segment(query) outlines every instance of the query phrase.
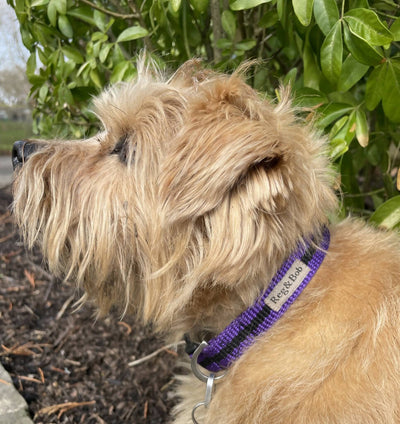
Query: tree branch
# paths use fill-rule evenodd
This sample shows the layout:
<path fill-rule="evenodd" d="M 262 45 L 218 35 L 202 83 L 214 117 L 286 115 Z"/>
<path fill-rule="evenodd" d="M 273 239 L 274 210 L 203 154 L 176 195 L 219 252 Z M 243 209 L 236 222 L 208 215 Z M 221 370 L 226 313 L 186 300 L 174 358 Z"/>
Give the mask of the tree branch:
<path fill-rule="evenodd" d="M 123 14 L 111 11 L 103 8 L 88 0 L 80 0 L 80 2 L 85 4 L 107 15 L 122 19 L 127 19 L 138 18 L 138 14 Z"/>
<path fill-rule="evenodd" d="M 210 0 L 210 8 L 212 24 L 213 32 L 213 46 L 214 60 L 216 63 L 221 61 L 222 57 L 221 50 L 217 46 L 218 40 L 222 38 L 223 34 L 221 19 L 220 5 L 219 0 Z"/>

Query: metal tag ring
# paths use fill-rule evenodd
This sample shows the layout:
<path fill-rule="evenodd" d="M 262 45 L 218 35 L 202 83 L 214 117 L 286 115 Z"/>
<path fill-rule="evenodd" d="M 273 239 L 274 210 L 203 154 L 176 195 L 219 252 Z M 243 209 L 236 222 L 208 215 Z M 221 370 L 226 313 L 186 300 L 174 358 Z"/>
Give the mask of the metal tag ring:
<path fill-rule="evenodd" d="M 198 357 L 205 347 L 208 346 L 208 342 L 202 341 L 193 354 L 191 360 L 191 368 L 194 375 L 201 381 L 206 383 L 211 375 L 203 372 L 199 365 L 197 361 Z M 224 377 L 226 373 L 222 373 L 214 377 L 214 381 L 220 380 Z"/>

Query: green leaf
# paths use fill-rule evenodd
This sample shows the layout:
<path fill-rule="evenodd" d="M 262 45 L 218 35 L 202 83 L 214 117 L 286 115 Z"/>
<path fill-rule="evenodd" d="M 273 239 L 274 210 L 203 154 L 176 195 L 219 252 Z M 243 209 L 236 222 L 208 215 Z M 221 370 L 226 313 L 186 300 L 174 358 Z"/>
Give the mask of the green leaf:
<path fill-rule="evenodd" d="M 361 210 L 364 208 L 364 200 L 363 196 L 346 196 L 346 194 L 360 194 L 360 190 L 359 185 L 357 178 L 357 174 L 354 168 L 353 161 L 353 156 L 350 152 L 350 154 L 344 155 L 341 161 L 340 166 L 341 179 L 342 191 L 344 194 L 344 199 L 345 207 L 350 209 Z"/>
<path fill-rule="evenodd" d="M 58 50 L 54 51 L 48 56 L 47 65 L 54 64 L 52 65 L 57 66 L 58 62 L 59 62 L 60 50 L 56 49 Z"/>
<path fill-rule="evenodd" d="M 227 49 L 231 50 L 233 44 L 232 40 L 229 40 L 225 38 L 221 38 L 215 43 L 217 48 L 221 49 L 222 50 Z"/>
<path fill-rule="evenodd" d="M 36 87 L 41 85 L 44 84 L 47 79 L 45 77 L 34 74 L 30 74 L 32 75 L 28 75 L 28 79 L 30 83 L 31 83 L 33 87 Z"/>
<path fill-rule="evenodd" d="M 43 84 L 40 89 L 39 91 L 38 100 L 43 103 L 46 101 L 46 98 L 49 91 L 49 88 L 47 84 Z"/>
<path fill-rule="evenodd" d="M 332 103 L 328 105 L 320 108 L 318 111 L 321 117 L 317 120 L 316 124 L 318 128 L 324 129 L 332 123 L 344 115 L 354 110 L 354 107 L 347 104 L 337 103 Z"/>
<path fill-rule="evenodd" d="M 204 13 L 208 8 L 209 2 L 209 0 L 190 0 L 190 3 L 196 11 L 200 13 Z"/>
<path fill-rule="evenodd" d="M 400 222 L 400 196 L 395 196 L 387 201 L 377 208 L 375 212 L 370 216 L 370 222 L 380 227 L 387 229 L 394 229 Z"/>
<path fill-rule="evenodd" d="M 386 115 L 390 120 L 397 123 L 400 122 L 400 109 L 399 105 L 400 93 L 400 64 L 396 64 L 392 62 L 388 62 L 382 102 L 383 108 Z"/>
<path fill-rule="evenodd" d="M 73 30 L 68 18 L 67 17 L 66 15 L 59 15 L 58 20 L 58 26 L 62 34 L 68 38 L 72 38 L 73 36 Z"/>
<path fill-rule="evenodd" d="M 73 97 L 70 90 L 64 84 L 59 87 L 58 96 L 60 103 L 60 104 L 67 105 L 72 105 L 74 102 Z"/>
<path fill-rule="evenodd" d="M 232 12 L 228 10 L 224 10 L 222 13 L 221 20 L 222 26 L 229 39 L 234 39 L 236 32 L 236 20 L 235 16 Z"/>
<path fill-rule="evenodd" d="M 321 92 L 317 90 L 307 87 L 303 87 L 296 91 L 295 94 L 294 104 L 301 107 L 305 107 L 309 108 L 322 105 L 328 102 L 327 96 Z"/>
<path fill-rule="evenodd" d="M 318 26 L 325 35 L 327 35 L 331 29 L 339 19 L 339 11 L 335 0 L 314 0 L 314 16 Z"/>
<path fill-rule="evenodd" d="M 28 75 L 30 74 L 34 74 L 36 70 L 36 51 L 35 51 L 31 53 L 27 61 L 26 71 Z"/>
<path fill-rule="evenodd" d="M 100 62 L 103 63 L 105 62 L 113 45 L 114 44 L 108 43 L 107 44 L 103 44 L 103 45 L 101 48 L 99 55 Z"/>
<path fill-rule="evenodd" d="M 369 5 L 368 0 L 349 0 L 349 2 L 348 9 L 365 8 L 369 9 Z"/>
<path fill-rule="evenodd" d="M 257 69 L 254 75 L 253 83 L 253 87 L 258 91 L 265 91 L 268 84 L 269 71 L 264 67 L 260 66 L 261 67 L 257 67 Z"/>
<path fill-rule="evenodd" d="M 62 74 L 63 80 L 66 80 L 69 75 L 76 69 L 76 63 L 72 60 L 69 61 L 63 64 L 62 70 Z"/>
<path fill-rule="evenodd" d="M 37 51 L 40 61 L 44 64 L 46 64 L 47 61 L 48 55 L 44 53 L 42 49 L 38 48 L 37 47 Z"/>
<path fill-rule="evenodd" d="M 360 109 L 356 109 L 356 136 L 357 140 L 362 147 L 366 147 L 368 145 L 369 141 L 369 133 L 367 119 L 366 115 L 364 111 Z"/>
<path fill-rule="evenodd" d="M 294 11 L 297 17 L 302 25 L 307 26 L 310 24 L 313 10 L 313 6 L 314 0 L 292 0 Z"/>
<path fill-rule="evenodd" d="M 330 141 L 331 149 L 331 155 L 332 161 L 343 155 L 348 151 L 349 146 L 355 135 L 356 126 L 355 119 L 355 115 L 353 111 L 347 120 L 346 120 L 344 125 L 341 124 L 339 129 L 334 136 Z"/>
<path fill-rule="evenodd" d="M 83 73 L 85 69 L 89 67 L 90 63 L 88 60 L 87 62 L 86 62 L 80 66 L 80 67 L 77 73 L 77 77 L 78 77 Z"/>
<path fill-rule="evenodd" d="M 393 22 L 393 23 L 390 28 L 390 30 L 393 36 L 393 40 L 396 41 L 400 41 L 400 17 Z"/>
<path fill-rule="evenodd" d="M 98 69 L 92 69 L 89 74 L 90 76 L 90 78 L 97 88 L 102 89 L 103 85 L 101 81 L 100 75 L 99 74 L 97 70 Z"/>
<path fill-rule="evenodd" d="M 264 14 L 259 22 L 259 26 L 262 28 L 269 28 L 275 25 L 278 21 L 278 14 L 276 10 L 274 9 L 273 9 Z"/>
<path fill-rule="evenodd" d="M 70 46 L 63 46 L 62 51 L 67 58 L 73 61 L 78 64 L 83 63 L 84 59 L 83 57 L 77 48 Z"/>
<path fill-rule="evenodd" d="M 322 71 L 327 79 L 333 84 L 337 82 L 341 73 L 342 63 L 343 49 L 342 30 L 341 21 L 337 21 L 328 34 L 323 43 L 321 47 L 320 59 L 321 61 L 321 67 Z"/>
<path fill-rule="evenodd" d="M 23 0 L 15 0 L 15 9 L 18 15 L 21 14 L 25 13 L 25 1 Z"/>
<path fill-rule="evenodd" d="M 54 0 L 51 0 L 48 5 L 47 8 L 47 15 L 51 25 L 55 27 L 57 23 L 57 9 Z"/>
<path fill-rule="evenodd" d="M 89 8 L 85 7 L 79 7 L 79 8 L 68 10 L 67 15 L 73 17 L 89 24 L 93 26 L 96 26 L 95 19 L 94 21 L 93 14 L 93 10 Z"/>
<path fill-rule="evenodd" d="M 124 81 L 130 81 L 135 78 L 137 77 L 137 70 L 130 62 L 130 64 L 124 76 Z"/>
<path fill-rule="evenodd" d="M 288 71 L 286 75 L 284 76 L 283 81 L 284 86 L 291 85 L 289 86 L 293 86 L 296 80 L 297 74 L 297 67 L 293 68 L 289 71 Z"/>
<path fill-rule="evenodd" d="M 338 85 L 338 90 L 342 92 L 346 92 L 352 87 L 368 72 L 369 66 L 358 62 L 350 53 L 343 63 L 341 74 L 339 78 Z"/>
<path fill-rule="evenodd" d="M 236 0 L 231 4 L 230 5 L 230 9 L 236 11 L 250 9 L 255 7 L 261 4 L 270 2 L 273 0 Z"/>
<path fill-rule="evenodd" d="M 115 83 L 123 80 L 125 74 L 129 67 L 129 62 L 127 61 L 122 61 L 117 64 L 114 68 L 112 73 L 110 77 L 110 81 L 111 83 Z"/>
<path fill-rule="evenodd" d="M 306 87 L 313 88 L 317 90 L 319 89 L 320 76 L 320 72 L 315 55 L 308 40 L 306 41 L 303 54 L 304 74 L 304 86 Z"/>
<path fill-rule="evenodd" d="M 333 161 L 344 155 L 349 149 L 349 148 L 346 142 L 342 139 L 335 139 L 330 142 L 330 157 L 332 161 Z"/>
<path fill-rule="evenodd" d="M 105 32 L 109 31 L 113 24 L 114 24 L 115 20 L 114 18 L 110 18 L 108 22 L 105 27 L 104 32 Z"/>
<path fill-rule="evenodd" d="M 93 15 L 93 17 L 97 27 L 101 30 L 100 31 L 104 32 L 106 31 L 107 21 L 106 16 L 101 12 L 97 10 L 94 10 Z"/>
<path fill-rule="evenodd" d="M 49 3 L 49 0 L 34 0 L 33 2 L 32 0 L 31 7 L 36 7 L 46 5 Z"/>
<path fill-rule="evenodd" d="M 256 46 L 256 44 L 257 44 L 255 40 L 245 40 L 241 42 L 236 44 L 235 43 L 235 48 L 239 50 L 246 51 L 251 50 L 252 48 Z"/>
<path fill-rule="evenodd" d="M 97 42 L 93 44 L 93 55 L 94 57 L 98 57 L 99 55 L 100 49 L 103 44 L 103 42 L 101 41 L 97 41 Z"/>
<path fill-rule="evenodd" d="M 329 139 L 334 139 L 334 138 L 349 120 L 349 116 L 347 115 L 339 119 L 333 124 L 331 129 L 329 132 Z"/>
<path fill-rule="evenodd" d="M 284 22 L 287 14 L 288 7 L 287 2 L 288 4 L 287 0 L 277 0 L 277 9 L 278 17 L 281 22 Z M 283 25 L 284 27 L 286 26 L 284 25 Z"/>
<path fill-rule="evenodd" d="M 65 14 L 67 10 L 67 1 L 65 0 L 52 0 L 52 2 L 54 2 L 56 8 L 58 13 L 63 14 Z"/>
<path fill-rule="evenodd" d="M 344 22 L 344 38 L 346 46 L 355 59 L 361 63 L 368 65 L 374 66 L 380 63 L 383 58 L 383 54 L 376 48 L 370 45 L 364 40 L 351 32 L 347 24 Z"/>
<path fill-rule="evenodd" d="M 344 19 L 349 26 L 351 32 L 361 38 L 369 44 L 373 46 L 380 46 L 388 44 L 394 39 L 391 33 L 380 20 L 376 13 L 369 9 L 360 8 L 350 10 L 345 14 Z"/>
<path fill-rule="evenodd" d="M 114 43 L 114 47 L 112 50 L 112 59 L 113 63 L 117 64 L 120 62 L 126 61 L 123 53 L 119 45 L 116 43 L 115 45 Z"/>
<path fill-rule="evenodd" d="M 98 31 L 93 33 L 92 32 L 91 39 L 93 42 L 98 41 L 104 42 L 108 39 L 108 35 Z"/>
<path fill-rule="evenodd" d="M 329 99 L 331 103 L 344 104 L 346 104 L 355 107 L 359 104 L 359 100 L 356 100 L 355 96 L 351 93 L 347 92 L 343 92 L 335 91 L 337 92 L 333 92 L 329 93 Z"/>
<path fill-rule="evenodd" d="M 32 47 L 35 40 L 34 41 L 33 34 L 33 30 L 32 33 L 25 27 L 21 26 L 20 30 L 22 41 L 25 47 L 30 51 L 32 51 Z"/>
<path fill-rule="evenodd" d="M 140 26 L 133 26 L 126 29 L 119 35 L 117 39 L 117 43 L 122 42 L 129 41 L 137 39 L 142 38 L 148 35 L 148 31 Z"/>
<path fill-rule="evenodd" d="M 170 0 L 170 2 L 171 8 L 174 13 L 177 13 L 179 10 L 181 6 L 181 0 Z"/>
<path fill-rule="evenodd" d="M 386 63 L 378 66 L 372 71 L 367 80 L 366 87 L 365 102 L 367 109 L 371 111 L 377 107 L 383 96 L 384 90 L 384 82 L 386 79 L 387 65 Z"/>

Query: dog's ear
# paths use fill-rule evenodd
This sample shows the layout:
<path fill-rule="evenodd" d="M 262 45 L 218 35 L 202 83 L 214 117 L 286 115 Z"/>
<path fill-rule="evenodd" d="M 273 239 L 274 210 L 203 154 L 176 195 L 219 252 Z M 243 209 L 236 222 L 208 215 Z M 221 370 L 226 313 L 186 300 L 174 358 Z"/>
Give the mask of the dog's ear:
<path fill-rule="evenodd" d="M 196 86 L 200 83 L 204 81 L 216 73 L 208 69 L 204 68 L 203 63 L 201 59 L 191 59 L 182 64 L 169 80 L 168 84 L 179 88 Z"/>
<path fill-rule="evenodd" d="M 196 218 L 218 206 L 228 192 L 241 187 L 245 190 L 251 190 L 245 185 L 250 175 L 267 175 L 271 177 L 263 189 L 263 193 L 253 193 L 257 197 L 268 199 L 287 196 L 287 191 L 292 185 L 290 180 L 292 173 L 287 167 L 292 153 L 280 135 L 279 120 L 271 104 L 260 98 L 256 92 L 246 84 L 236 75 L 228 77 L 220 76 L 199 85 L 189 102 L 189 107 L 186 123 L 173 146 L 164 167 L 161 188 L 169 218 L 173 221 Z M 281 172 L 285 167 L 287 172 Z"/>

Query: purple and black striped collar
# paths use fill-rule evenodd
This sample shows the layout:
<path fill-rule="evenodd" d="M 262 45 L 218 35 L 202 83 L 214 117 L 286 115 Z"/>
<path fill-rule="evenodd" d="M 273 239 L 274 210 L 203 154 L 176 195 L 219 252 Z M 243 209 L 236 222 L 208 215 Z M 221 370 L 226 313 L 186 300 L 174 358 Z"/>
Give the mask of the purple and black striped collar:
<path fill-rule="evenodd" d="M 218 335 L 209 341 L 201 344 L 201 352 L 196 352 L 197 361 L 199 365 L 213 373 L 227 369 L 253 342 L 256 337 L 270 328 L 285 312 L 300 294 L 318 270 L 323 261 L 330 244 L 330 234 L 328 229 L 324 226 L 320 240 L 313 239 L 299 244 L 297 249 L 284 263 L 272 279 L 266 291 L 258 298 L 256 302 L 233 321 Z M 191 357 L 197 346 L 186 337 L 187 347 L 187 352 Z"/>

